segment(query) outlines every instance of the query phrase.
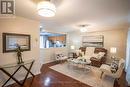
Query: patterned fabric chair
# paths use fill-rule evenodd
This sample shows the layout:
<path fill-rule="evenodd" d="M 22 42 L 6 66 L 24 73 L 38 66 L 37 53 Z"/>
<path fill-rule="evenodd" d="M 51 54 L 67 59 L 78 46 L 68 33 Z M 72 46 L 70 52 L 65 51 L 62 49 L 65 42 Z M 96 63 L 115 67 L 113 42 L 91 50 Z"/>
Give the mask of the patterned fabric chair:
<path fill-rule="evenodd" d="M 69 57 L 66 56 L 62 53 L 56 53 L 55 56 L 56 61 L 59 61 L 61 63 L 67 59 Z"/>
<path fill-rule="evenodd" d="M 124 59 L 121 59 L 119 62 L 117 71 L 114 73 L 110 70 L 112 70 L 110 65 L 104 64 L 101 65 L 100 69 L 102 72 L 101 77 L 102 79 L 102 75 L 107 75 L 112 77 L 116 79 L 119 79 L 122 74 L 124 67 L 124 63 L 125 63 Z"/>

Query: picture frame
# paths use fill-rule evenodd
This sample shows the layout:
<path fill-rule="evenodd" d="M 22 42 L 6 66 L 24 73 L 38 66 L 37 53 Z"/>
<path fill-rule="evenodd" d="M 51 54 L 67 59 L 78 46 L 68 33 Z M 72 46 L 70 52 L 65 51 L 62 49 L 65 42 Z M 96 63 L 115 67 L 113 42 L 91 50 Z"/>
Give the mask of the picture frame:
<path fill-rule="evenodd" d="M 3 53 L 11 52 L 15 52 L 18 44 L 21 48 L 23 52 L 24 51 L 30 51 L 31 49 L 31 42 L 30 44 L 31 39 L 30 41 L 31 36 L 27 34 L 23 34 L 11 33 L 2 33 L 3 43 Z"/>
<path fill-rule="evenodd" d="M 82 45 L 85 47 L 104 47 L 104 36 L 102 35 L 97 35 L 93 36 L 83 36 L 82 39 Z"/>

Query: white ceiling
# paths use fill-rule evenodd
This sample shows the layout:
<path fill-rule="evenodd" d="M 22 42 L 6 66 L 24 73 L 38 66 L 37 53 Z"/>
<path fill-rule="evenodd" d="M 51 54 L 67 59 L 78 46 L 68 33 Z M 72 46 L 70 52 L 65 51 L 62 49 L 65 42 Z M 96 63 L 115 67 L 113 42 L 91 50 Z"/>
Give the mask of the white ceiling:
<path fill-rule="evenodd" d="M 90 25 L 88 28 L 88 32 L 95 31 L 105 30 L 112 29 L 124 29 L 128 27 L 128 14 L 130 14 L 130 9 L 129 4 L 130 6 L 130 0 L 50 0 L 56 5 L 57 11 L 55 17 L 49 18 L 42 17 L 37 14 L 37 8 L 36 10 L 37 3 L 35 2 L 40 0 L 15 0 L 16 2 L 16 14 L 17 16 L 21 16 L 27 18 L 36 20 L 41 21 L 41 25 L 42 25 L 44 29 L 51 31 L 62 32 L 68 32 L 76 30 L 80 30 L 79 29 L 78 25 L 84 24 L 88 24 Z"/>

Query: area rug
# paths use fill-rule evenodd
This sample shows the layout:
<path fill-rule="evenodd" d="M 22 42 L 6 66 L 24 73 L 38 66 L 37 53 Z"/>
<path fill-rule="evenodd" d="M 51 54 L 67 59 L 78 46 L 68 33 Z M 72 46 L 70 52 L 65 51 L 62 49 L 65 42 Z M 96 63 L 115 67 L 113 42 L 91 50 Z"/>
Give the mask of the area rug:
<path fill-rule="evenodd" d="M 88 85 L 94 87 L 113 87 L 114 83 L 114 81 L 115 79 L 111 77 L 107 76 L 103 76 L 101 80 L 100 78 L 101 72 L 99 69 L 99 68 L 91 66 L 88 66 L 92 69 L 88 70 L 85 70 L 81 68 L 79 68 L 75 66 L 71 65 L 68 63 L 62 63 L 64 64 L 59 64 L 49 67 L 52 69 L 56 71 L 72 78 Z"/>

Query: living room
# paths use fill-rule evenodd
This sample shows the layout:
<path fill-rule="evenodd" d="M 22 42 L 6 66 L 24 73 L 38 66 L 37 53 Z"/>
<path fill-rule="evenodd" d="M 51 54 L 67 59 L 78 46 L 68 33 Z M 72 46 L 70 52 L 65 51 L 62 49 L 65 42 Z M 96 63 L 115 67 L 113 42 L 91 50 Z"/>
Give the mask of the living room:
<path fill-rule="evenodd" d="M 0 86 L 15 87 L 23 86 L 28 87 L 90 87 L 126 87 L 130 85 L 130 70 L 129 72 L 130 64 L 129 44 L 130 42 L 130 13 L 129 0 L 124 1 L 122 0 L 112 0 L 106 1 L 102 0 L 98 1 L 94 0 L 50 0 L 46 1 L 56 6 L 54 13 L 53 17 L 45 17 L 45 15 L 38 13 L 38 4 L 43 1 L 44 2 L 46 0 L 11 0 L 15 5 L 15 13 L 11 14 L 0 12 L 0 55 L 1 59 L 0 64 Z M 113 61 L 118 61 L 118 69 L 115 71 L 110 70 L 110 74 L 106 73 L 107 69 L 102 66 L 112 65 Z M 105 61 L 101 62 L 93 62 L 93 59 L 91 57 L 99 58 L 100 52 L 105 57 Z M 119 65 L 120 60 L 123 60 L 123 69 L 121 69 L 120 74 L 116 78 L 116 74 L 120 69 Z M 40 36 L 45 36 L 49 39 L 47 39 L 43 42 L 44 38 Z M 23 50 L 19 52 L 19 48 L 23 46 Z M 18 45 L 23 43 L 26 42 L 24 45 Z M 6 0 L 1 0 L 0 3 L 1 3 Z M 32 62 L 27 63 L 29 59 Z M 19 40 L 19 44 L 15 43 Z M 17 47 L 17 51 L 13 49 Z M 106 77 L 105 74 L 109 74 Z M 105 49 L 105 51 L 102 50 Z"/>

